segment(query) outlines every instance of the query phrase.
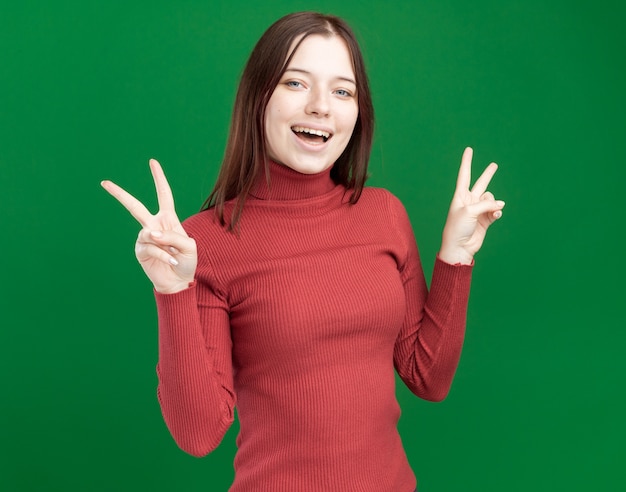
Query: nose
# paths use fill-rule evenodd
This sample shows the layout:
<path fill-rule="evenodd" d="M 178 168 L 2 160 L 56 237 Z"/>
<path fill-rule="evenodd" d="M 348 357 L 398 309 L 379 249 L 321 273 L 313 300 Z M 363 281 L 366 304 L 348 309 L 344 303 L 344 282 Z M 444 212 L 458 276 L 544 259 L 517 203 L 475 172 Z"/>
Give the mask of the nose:
<path fill-rule="evenodd" d="M 305 109 L 306 113 L 320 117 L 327 117 L 330 112 L 330 107 L 328 95 L 324 90 L 318 87 L 310 89 L 308 101 Z"/>

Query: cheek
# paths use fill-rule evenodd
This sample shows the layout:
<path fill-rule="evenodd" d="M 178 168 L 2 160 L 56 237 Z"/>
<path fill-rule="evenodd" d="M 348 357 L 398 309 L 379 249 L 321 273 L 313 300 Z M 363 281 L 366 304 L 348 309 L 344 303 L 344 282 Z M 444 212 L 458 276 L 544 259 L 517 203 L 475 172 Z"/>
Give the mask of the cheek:
<path fill-rule="evenodd" d="M 354 107 L 350 108 L 350 110 L 345 112 L 344 123 L 346 128 L 350 128 L 351 130 L 355 127 L 358 116 L 359 114 L 358 107 L 355 103 Z"/>
<path fill-rule="evenodd" d="M 345 131 L 349 136 L 350 139 L 352 135 L 357 121 L 358 115 L 358 111 L 356 111 L 346 116 L 343 121 L 343 126 L 345 129 Z"/>
<path fill-rule="evenodd" d="M 274 104 L 268 104 L 266 111 L 265 122 L 267 131 L 272 132 L 276 132 L 280 124 L 284 118 L 283 116 L 284 112 L 278 105 Z"/>
<path fill-rule="evenodd" d="M 269 105 L 266 109 L 265 120 L 265 129 L 266 137 L 268 133 L 269 134 L 275 133 L 277 125 L 277 118 L 280 112 L 275 108 Z"/>

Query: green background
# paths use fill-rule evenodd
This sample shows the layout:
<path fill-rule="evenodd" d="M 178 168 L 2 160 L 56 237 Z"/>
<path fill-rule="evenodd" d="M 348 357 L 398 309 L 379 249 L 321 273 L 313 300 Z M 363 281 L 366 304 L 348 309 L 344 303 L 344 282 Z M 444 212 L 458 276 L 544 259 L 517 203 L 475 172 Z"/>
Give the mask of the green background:
<path fill-rule="evenodd" d="M 429 278 L 463 147 L 475 147 L 475 174 L 493 159 L 501 165 L 490 189 L 507 203 L 504 216 L 490 231 L 476 262 L 464 352 L 450 396 L 440 404 L 421 402 L 400 386 L 397 393 L 404 412 L 399 427 L 422 492 L 486 491 L 626 491 L 626 411 L 624 214 L 622 205 L 626 162 L 626 37 L 623 32 L 626 10 L 618 1 L 433 1 L 377 2 L 368 0 L 235 2 L 231 1 L 3 1 L 0 11 L 0 290 L 0 491 L 224 491 L 231 481 L 236 425 L 216 452 L 199 461 L 178 450 L 163 424 L 156 398 L 156 319 L 151 286 L 134 260 L 133 247 L 138 225 L 98 184 L 111 178 L 154 208 L 155 198 L 147 162 L 151 156 L 160 160 L 171 183 L 181 217 L 195 213 L 211 189 L 221 159 L 237 80 L 253 44 L 272 21 L 291 11 L 313 9 L 345 16 L 362 40 L 378 117 L 369 184 L 388 188 L 402 199 L 410 214 Z"/>

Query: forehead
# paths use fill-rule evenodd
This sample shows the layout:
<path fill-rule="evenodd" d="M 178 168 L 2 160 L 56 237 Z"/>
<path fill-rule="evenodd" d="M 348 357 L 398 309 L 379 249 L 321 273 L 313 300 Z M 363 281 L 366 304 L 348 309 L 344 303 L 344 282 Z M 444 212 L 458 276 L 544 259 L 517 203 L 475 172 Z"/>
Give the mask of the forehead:
<path fill-rule="evenodd" d="M 354 78 L 354 71 L 352 58 L 347 45 L 344 39 L 337 35 L 324 36 L 315 34 L 307 36 L 297 47 L 286 69 L 295 68 L 309 71 L 313 71 L 338 77 L 347 77 Z M 302 37 L 302 35 L 292 43 L 291 53 Z"/>

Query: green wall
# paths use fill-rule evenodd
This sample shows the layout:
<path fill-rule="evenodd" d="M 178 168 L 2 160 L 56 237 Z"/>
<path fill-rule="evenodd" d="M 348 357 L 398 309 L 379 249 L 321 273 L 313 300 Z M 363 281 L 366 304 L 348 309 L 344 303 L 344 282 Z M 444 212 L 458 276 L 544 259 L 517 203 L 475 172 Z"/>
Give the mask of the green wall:
<path fill-rule="evenodd" d="M 157 345 L 153 294 L 132 253 L 138 224 L 98 186 L 101 179 L 113 179 L 152 206 L 156 203 L 146 160 L 158 157 L 171 181 L 181 217 L 194 214 L 210 190 L 221 159 L 237 79 L 253 43 L 273 20 L 292 10 L 314 9 L 345 16 L 358 32 L 368 63 L 377 112 L 377 132 L 371 167 L 371 184 L 388 188 L 404 201 L 412 220 L 429 277 L 464 145 L 475 147 L 475 172 L 493 159 L 501 165 L 491 187 L 496 196 L 507 201 L 504 217 L 492 228 L 476 262 L 465 349 L 450 397 L 439 405 L 416 400 L 404 387 L 397 389 L 403 410 L 401 433 L 422 492 L 585 491 L 624 491 L 626 452 L 625 282 L 623 189 L 626 176 L 626 37 L 623 33 L 626 10 L 618 1 L 355 1 L 113 1 L 5 1 L 0 11 L 0 290 L 0 489 L 8 491 L 224 491 L 231 482 L 235 427 L 214 454 L 198 461 L 177 449 L 162 422 L 155 394 Z"/>

